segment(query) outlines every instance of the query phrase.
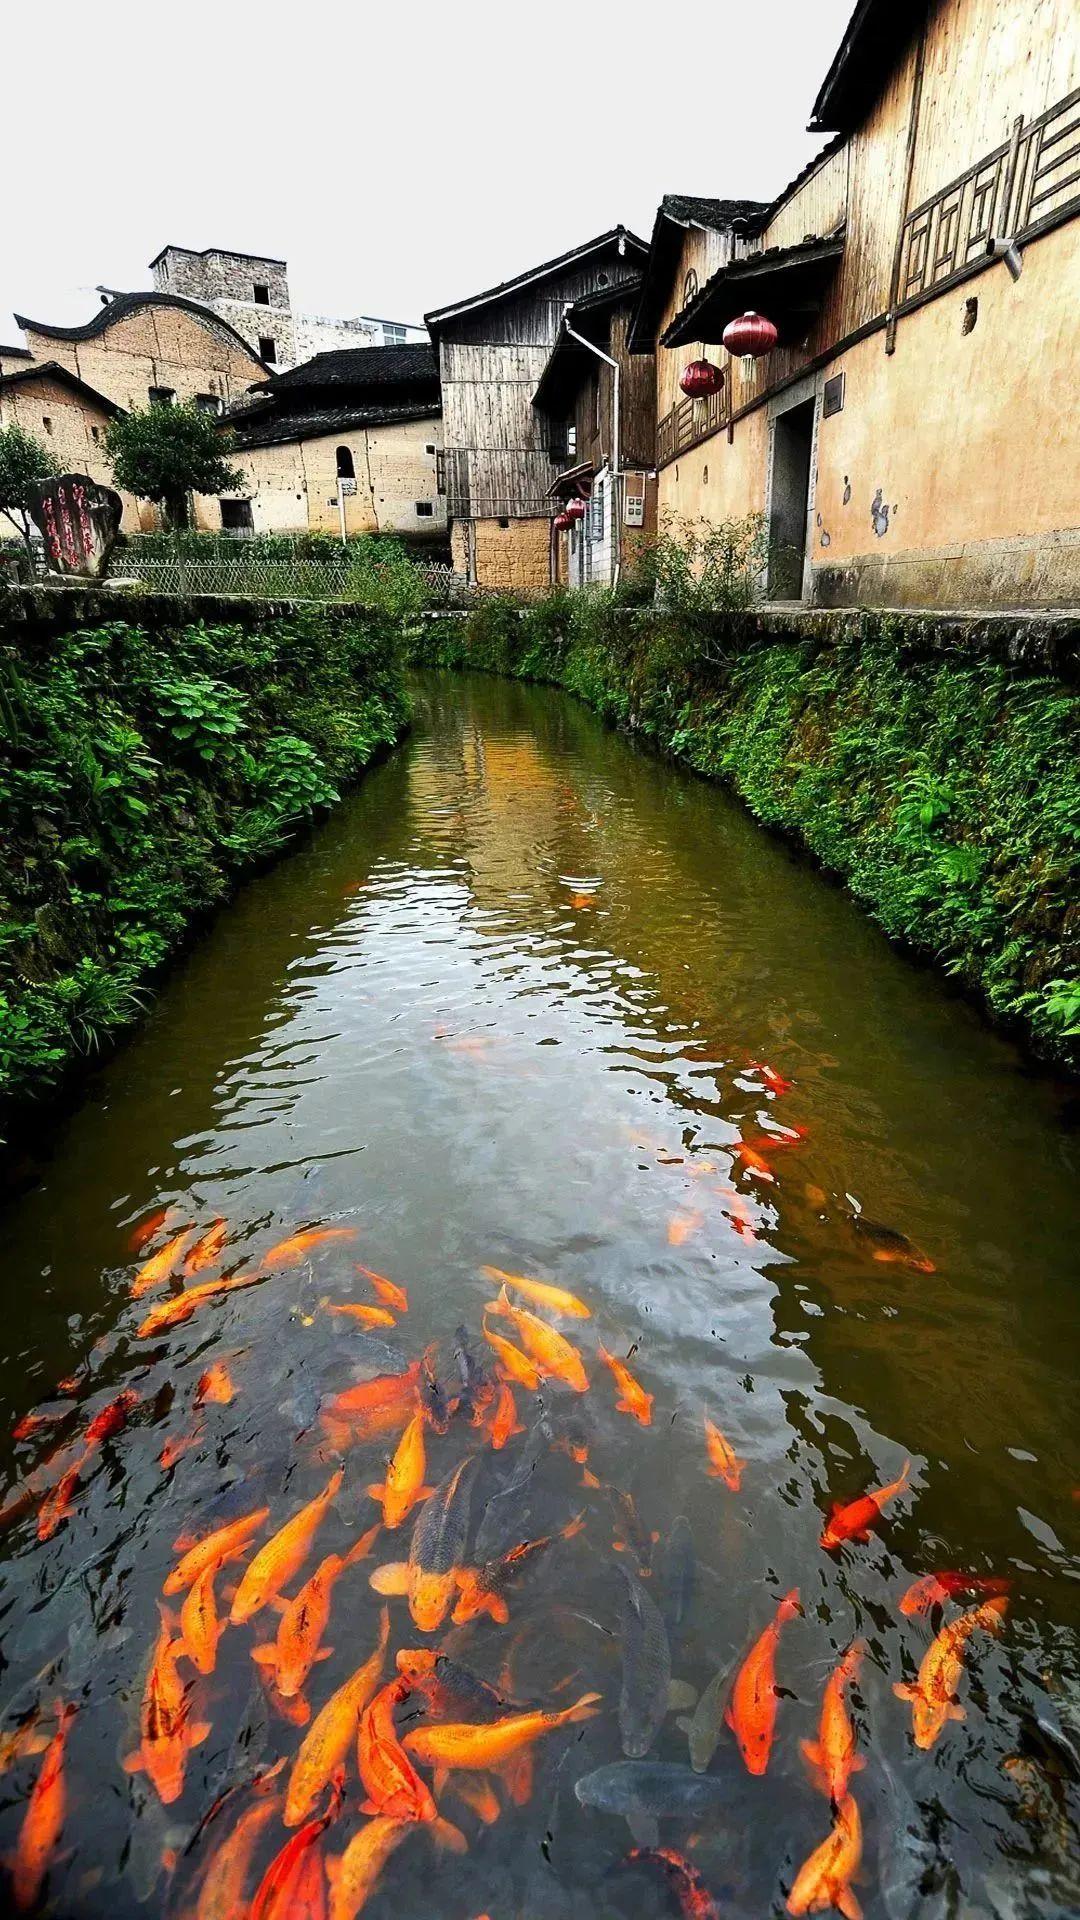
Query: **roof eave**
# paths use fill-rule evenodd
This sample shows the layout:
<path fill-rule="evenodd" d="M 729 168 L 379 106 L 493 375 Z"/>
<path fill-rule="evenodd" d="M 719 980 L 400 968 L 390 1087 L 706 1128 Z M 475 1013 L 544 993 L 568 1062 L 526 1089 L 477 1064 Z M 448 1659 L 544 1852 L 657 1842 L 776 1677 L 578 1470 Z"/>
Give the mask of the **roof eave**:
<path fill-rule="evenodd" d="M 821 266 L 838 265 L 844 250 L 843 231 L 811 244 L 801 243 L 791 248 L 775 250 L 778 257 L 753 255 L 719 270 L 667 328 L 659 343 L 669 350 L 696 341 L 713 342 L 719 337 L 708 313 L 724 290 L 736 288 L 753 296 L 755 286 L 787 272 Z"/>
<path fill-rule="evenodd" d="M 459 302 L 424 313 L 424 323 L 433 338 L 437 329 L 449 321 L 485 306 L 512 297 L 529 286 L 543 280 L 615 242 L 624 241 L 627 248 L 644 256 L 648 255 L 648 245 L 629 229 L 619 226 L 506 282 Z"/>

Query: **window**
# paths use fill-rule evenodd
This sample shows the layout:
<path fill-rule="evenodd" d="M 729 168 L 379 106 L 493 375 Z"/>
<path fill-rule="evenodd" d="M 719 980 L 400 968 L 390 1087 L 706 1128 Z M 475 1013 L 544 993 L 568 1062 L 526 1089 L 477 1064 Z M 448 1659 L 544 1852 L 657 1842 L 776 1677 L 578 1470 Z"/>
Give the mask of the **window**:
<path fill-rule="evenodd" d="M 434 455 L 436 452 L 436 447 L 435 443 L 427 443 L 425 446 L 425 453 L 429 455 Z"/>
<path fill-rule="evenodd" d="M 219 502 L 221 514 L 221 522 L 223 531 L 238 533 L 249 532 L 253 530 L 252 504 L 250 500 L 221 499 Z"/>
<path fill-rule="evenodd" d="M 500 530 L 509 530 L 510 522 L 509 517 L 499 517 L 498 524 Z"/>
<path fill-rule="evenodd" d="M 259 343 L 259 357 L 268 364 L 276 364 L 276 346 L 274 338 L 269 336 L 260 336 Z"/>
<path fill-rule="evenodd" d="M 270 290 L 268 285 L 255 282 L 253 291 L 255 303 L 266 306 L 270 306 Z"/>
<path fill-rule="evenodd" d="M 577 447 L 577 432 L 575 424 L 568 424 L 566 431 L 566 448 L 568 457 L 572 458 L 576 455 Z"/>
<path fill-rule="evenodd" d="M 696 295 L 699 289 L 698 273 L 692 266 L 685 275 L 683 291 L 683 307 L 685 308 Z"/>
<path fill-rule="evenodd" d="M 96 444 L 100 442 L 100 429 L 96 426 L 92 426 L 90 430 L 92 442 Z"/>
<path fill-rule="evenodd" d="M 355 478 L 353 454 L 348 446 L 339 446 L 336 450 L 336 473 L 338 479 L 347 479 L 351 480 Z"/>
<path fill-rule="evenodd" d="M 51 436 L 53 429 L 52 417 L 48 416 L 42 416 L 42 422 L 44 430 Z"/>
<path fill-rule="evenodd" d="M 406 339 L 406 326 L 395 323 L 383 323 L 383 336 L 384 344 L 389 345 L 405 344 Z"/>
<path fill-rule="evenodd" d="M 210 393 L 202 393 L 195 396 L 195 404 L 198 410 L 213 416 L 219 415 L 222 410 L 222 401 L 218 395 Z"/>
<path fill-rule="evenodd" d="M 434 508 L 432 501 L 415 501 L 415 508 L 417 517 L 433 517 Z"/>
<path fill-rule="evenodd" d="M 170 406 L 174 404 L 176 399 L 175 390 L 167 387 L 160 387 L 153 386 L 148 389 L 150 406 Z"/>

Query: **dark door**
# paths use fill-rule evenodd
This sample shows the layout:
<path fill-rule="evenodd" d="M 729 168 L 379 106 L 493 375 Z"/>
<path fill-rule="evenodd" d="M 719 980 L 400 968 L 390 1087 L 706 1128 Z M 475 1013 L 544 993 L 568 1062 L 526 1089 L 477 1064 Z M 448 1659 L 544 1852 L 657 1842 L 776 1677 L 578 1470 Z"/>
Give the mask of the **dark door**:
<path fill-rule="evenodd" d="M 814 400 L 808 400 L 776 418 L 769 523 L 768 595 L 770 599 L 801 599 L 807 527 L 814 414 Z"/>

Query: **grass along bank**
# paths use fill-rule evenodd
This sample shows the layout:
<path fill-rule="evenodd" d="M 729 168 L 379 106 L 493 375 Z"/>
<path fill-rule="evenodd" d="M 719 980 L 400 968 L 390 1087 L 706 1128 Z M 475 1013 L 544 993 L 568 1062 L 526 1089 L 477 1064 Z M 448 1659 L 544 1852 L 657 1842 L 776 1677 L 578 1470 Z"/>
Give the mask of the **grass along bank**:
<path fill-rule="evenodd" d="M 402 733 L 407 719 L 400 667 L 402 616 L 394 607 L 277 606 L 221 601 L 199 619 L 193 604 L 58 592 L 29 596 L 0 593 L 0 1131 L 8 1141 L 18 1103 L 51 1090 L 80 1061 L 92 1060 L 141 1012 L 151 981 L 197 920 L 227 897 L 241 877 L 274 856 Z"/>
<path fill-rule="evenodd" d="M 600 714 L 701 774 L 726 781 L 759 820 L 797 840 L 845 884 L 890 937 L 928 956 L 983 1001 L 995 1019 L 1014 1025 L 1042 1056 L 1074 1071 L 1080 1068 L 1080 692 L 1055 677 L 1039 677 L 994 658 L 933 651 L 892 615 L 865 613 L 830 636 L 762 635 L 736 604 L 718 614 L 692 593 L 671 613 L 638 603 L 633 582 L 622 594 L 554 594 L 524 610 L 505 599 L 484 603 L 465 620 L 430 621 L 413 654 L 418 665 L 473 668 L 561 685 Z"/>

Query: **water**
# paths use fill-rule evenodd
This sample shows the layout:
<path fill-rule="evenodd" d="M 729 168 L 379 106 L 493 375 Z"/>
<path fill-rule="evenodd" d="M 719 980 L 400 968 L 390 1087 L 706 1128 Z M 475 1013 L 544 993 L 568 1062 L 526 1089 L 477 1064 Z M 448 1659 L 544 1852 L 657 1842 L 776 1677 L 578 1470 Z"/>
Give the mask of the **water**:
<path fill-rule="evenodd" d="M 3 1432 L 76 1373 L 80 1403 L 66 1425 L 6 1449 L 9 1488 L 126 1386 L 141 1396 L 125 1428 L 90 1454 L 65 1521 L 42 1542 L 30 1508 L 3 1533 L 1 1736 L 40 1702 L 74 1701 L 63 1835 L 46 1884 L 51 1911 L 68 1916 L 196 1912 L 201 1867 L 248 1799 L 248 1782 L 303 1737 L 272 1708 L 249 1653 L 279 1615 L 229 1629 L 192 1698 L 213 1731 L 189 1756 L 183 1796 L 168 1807 L 119 1763 L 137 1745 L 139 1700 L 176 1539 L 268 1503 L 274 1528 L 323 1487 L 333 1464 L 319 1401 L 408 1358 L 467 1324 L 479 1349 L 487 1263 L 571 1288 L 594 1317 L 558 1323 L 586 1357 L 590 1392 L 516 1393 L 525 1431 L 497 1454 L 459 1417 L 427 1442 L 429 1481 L 481 1450 L 473 1519 L 487 1554 L 586 1516 L 581 1532 L 539 1553 L 508 1592 L 510 1621 L 455 1628 L 449 1644 L 477 1674 L 556 1708 L 599 1690 L 602 1716 L 540 1741 L 532 1797 L 486 1828 L 448 1787 L 441 1808 L 471 1843 L 460 1858 L 409 1832 L 366 1909 L 377 1915 L 643 1914 L 679 1910 L 656 1862 L 626 1867 L 626 1824 L 578 1805 L 573 1782 L 619 1753 L 621 1567 L 654 1565 L 643 1586 L 670 1611 L 664 1564 L 673 1521 L 688 1519 L 698 1564 L 688 1614 L 671 1635 L 673 1675 L 697 1688 L 739 1661 L 788 1588 L 799 1586 L 804 1611 L 779 1638 L 777 1732 L 766 1777 L 750 1778 L 725 1728 L 710 1769 L 723 1789 L 710 1815 L 663 1823 L 662 1842 L 690 1857 L 725 1915 L 775 1914 L 831 1818 L 801 1759 L 834 1661 L 856 1635 L 868 1653 L 851 1701 L 866 1767 L 852 1778 L 866 1839 L 856 1890 L 868 1917 L 1075 1913 L 1078 1789 L 1060 1735 L 1077 1744 L 1076 1138 L 1066 1091 L 1034 1075 L 935 979 L 894 954 L 851 904 L 752 824 L 724 795 L 645 758 L 562 696 L 486 680 L 418 682 L 415 735 L 299 852 L 245 890 L 172 979 L 139 1035 L 99 1077 L 31 1190 L 5 1216 L 9 1337 L 0 1360 Z M 152 1339 L 134 1331 L 162 1291 L 132 1303 L 131 1227 L 165 1205 L 182 1225 L 228 1221 L 227 1267 L 249 1266 L 285 1234 L 328 1223 L 357 1231 Z M 901 1617 L 896 1604 L 914 1577 L 941 1568 L 1011 1581 L 1005 1632 L 973 1637 L 959 1690 L 967 1716 L 920 1753 L 892 1683 L 912 1679 L 939 1620 Z M 316 1709 L 374 1648 L 379 1608 L 369 1569 L 406 1553 L 412 1520 L 337 1582 L 326 1644 L 306 1690 Z M 348 1449 L 345 1485 L 304 1571 L 378 1518 L 366 1491 L 394 1438 Z M 909 1457 L 912 1478 L 868 1542 L 825 1553 L 817 1541 L 828 1504 L 894 1480 Z M 356 1261 L 408 1288 L 410 1311 L 371 1337 L 319 1303 L 376 1299 Z M 40 1760 L 24 1755 L 0 1779 L 0 1846 L 14 1847 Z M 848 1217 L 860 1208 L 925 1252 L 936 1271 L 882 1263 Z M 629 1363 L 655 1404 L 648 1428 L 619 1413 L 597 1339 Z M 704 1471 L 706 1412 L 747 1462 L 738 1493 Z M 779 1125 L 806 1129 L 801 1144 L 767 1153 L 772 1182 L 733 1153 Z M 236 1399 L 193 1411 L 196 1380 L 215 1359 L 229 1366 Z M 351 1753 L 344 1814 L 324 1843 L 335 1854 L 361 1822 Z M 248 1895 L 287 1833 L 268 1821 L 252 1857 Z M 686 1762 L 686 1739 L 670 1715 L 650 1757 Z M 390 1651 L 427 1642 L 393 1598 Z M 240 1783 L 221 1815 L 189 1845 L 217 1795 Z M 158 1464 L 166 1442 L 194 1438 L 169 1471 Z M 793 1085 L 774 1094 L 751 1062 L 764 1062 Z M 529 1461 L 516 1495 L 486 1504 Z"/>

